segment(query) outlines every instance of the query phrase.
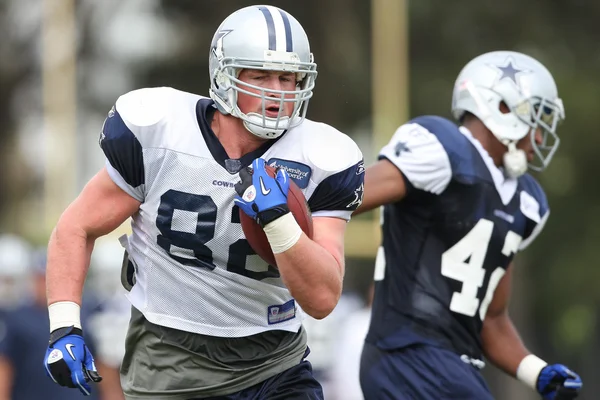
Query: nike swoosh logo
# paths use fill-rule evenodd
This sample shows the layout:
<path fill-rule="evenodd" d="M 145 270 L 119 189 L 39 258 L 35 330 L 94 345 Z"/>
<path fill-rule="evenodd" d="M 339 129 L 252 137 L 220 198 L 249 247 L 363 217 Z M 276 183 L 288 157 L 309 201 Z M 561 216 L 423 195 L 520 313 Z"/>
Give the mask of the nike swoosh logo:
<path fill-rule="evenodd" d="M 259 177 L 260 186 L 261 190 L 261 193 L 265 196 L 269 194 L 271 190 L 272 189 L 267 189 L 264 185 L 264 183 L 262 177 Z"/>
<path fill-rule="evenodd" d="M 74 354 L 73 353 L 72 348 L 76 346 L 75 345 L 68 343 L 70 344 L 66 344 L 65 347 L 68 353 L 74 361 L 76 358 Z"/>

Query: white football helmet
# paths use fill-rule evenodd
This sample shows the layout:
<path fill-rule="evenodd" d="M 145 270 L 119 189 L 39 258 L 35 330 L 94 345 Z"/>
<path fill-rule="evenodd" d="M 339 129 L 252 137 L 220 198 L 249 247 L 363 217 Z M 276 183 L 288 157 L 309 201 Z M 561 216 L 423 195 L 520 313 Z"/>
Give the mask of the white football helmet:
<path fill-rule="evenodd" d="M 526 172 L 528 166 L 526 153 L 516 148 L 516 143 L 526 135 L 530 136 L 537 159 L 529 164 L 529 168 L 540 171 L 549 164 L 559 145 L 559 139 L 556 133 L 557 124 L 566 117 L 562 101 L 558 96 L 556 84 L 550 72 L 538 61 L 527 55 L 511 51 L 495 51 L 478 56 L 468 63 L 461 71 L 455 83 L 452 102 L 452 114 L 459 121 L 468 112 L 476 116 L 508 149 L 504 156 L 505 171 L 509 176 L 516 177 Z M 542 131 L 543 139 L 540 145 L 536 143 L 535 132 L 539 127 Z M 510 111 L 505 113 L 499 107 L 504 102 Z"/>
<path fill-rule="evenodd" d="M 317 72 L 306 33 L 298 21 L 288 13 L 276 7 L 263 5 L 246 7 L 235 12 L 225 19 L 217 30 L 213 38 L 209 57 L 210 95 L 215 102 L 220 112 L 242 119 L 247 130 L 261 138 L 272 139 L 279 137 L 284 131 L 301 123 L 305 116 L 309 100 L 312 96 Z M 238 77 L 242 69 L 256 69 L 292 72 L 296 74 L 297 88 L 293 91 L 269 90 L 240 81 Z M 263 107 L 262 114 L 254 113 L 243 114 L 237 104 L 238 92 L 261 98 Z M 265 116 L 265 101 L 280 101 L 279 114 L 275 119 Z M 294 106 L 291 116 L 283 115 L 284 109 L 283 104 L 292 101 Z M 238 86 L 240 83 L 259 92 L 256 94 Z"/>

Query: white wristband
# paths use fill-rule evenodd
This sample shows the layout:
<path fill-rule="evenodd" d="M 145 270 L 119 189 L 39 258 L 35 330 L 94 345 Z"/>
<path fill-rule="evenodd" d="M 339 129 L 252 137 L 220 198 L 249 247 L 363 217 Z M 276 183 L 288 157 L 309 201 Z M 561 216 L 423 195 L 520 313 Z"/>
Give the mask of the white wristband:
<path fill-rule="evenodd" d="M 59 301 L 48 306 L 50 325 L 50 332 L 60 328 L 73 326 L 82 330 L 80 319 L 80 306 L 74 302 L 68 301 Z"/>
<path fill-rule="evenodd" d="M 518 367 L 516 375 L 517 379 L 529 386 L 535 390 L 537 389 L 537 381 L 541 371 L 547 364 L 546 362 L 534 355 L 530 354 L 523 358 Z"/>
<path fill-rule="evenodd" d="M 291 212 L 289 212 L 281 217 L 265 225 L 263 229 L 271 246 L 271 248 L 274 254 L 283 253 L 297 243 L 302 234 L 302 230 L 296 221 Z"/>

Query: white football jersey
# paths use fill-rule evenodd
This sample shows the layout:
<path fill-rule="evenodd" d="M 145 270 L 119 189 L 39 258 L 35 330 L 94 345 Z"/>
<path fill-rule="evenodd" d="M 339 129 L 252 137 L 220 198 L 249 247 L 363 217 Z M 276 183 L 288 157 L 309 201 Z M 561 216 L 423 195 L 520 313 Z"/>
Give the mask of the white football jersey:
<path fill-rule="evenodd" d="M 270 165 L 285 168 L 307 198 L 313 217 L 325 216 L 349 219 L 362 200 L 364 168 L 361 151 L 351 139 L 328 125 L 307 120 L 278 139 L 267 142 L 255 151 L 237 160 L 231 160 L 210 128 L 211 116 L 216 110 L 211 99 L 169 88 L 153 88 L 133 91 L 120 97 L 106 119 L 99 143 L 106 156 L 106 167 L 115 184 L 142 203 L 132 222 L 132 234 L 125 243 L 135 271 L 135 283 L 128 296 L 132 304 L 152 323 L 190 332 L 221 337 L 240 337 L 275 329 L 296 332 L 301 325 L 302 311 L 283 284 L 277 269 L 270 266 L 254 253 L 245 238 L 240 224 L 238 207 L 234 206 L 235 186 L 239 179 L 238 171 L 260 156 Z"/>

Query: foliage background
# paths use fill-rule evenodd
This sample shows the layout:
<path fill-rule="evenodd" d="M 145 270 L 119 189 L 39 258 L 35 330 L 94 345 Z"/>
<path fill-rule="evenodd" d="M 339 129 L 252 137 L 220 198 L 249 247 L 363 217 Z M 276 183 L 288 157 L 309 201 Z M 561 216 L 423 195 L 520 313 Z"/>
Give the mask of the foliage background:
<path fill-rule="evenodd" d="M 596 176 L 600 140 L 595 119 L 599 111 L 600 31 L 597 26 L 600 2 L 591 0 L 465 1 L 420 0 L 408 2 L 409 40 L 409 115 L 438 114 L 449 117 L 451 89 L 460 68 L 470 59 L 483 52 L 500 49 L 523 51 L 537 58 L 553 72 L 566 107 L 566 122 L 560 127 L 561 147 L 549 168 L 538 177 L 546 189 L 553 212 L 543 234 L 517 262 L 512 313 L 531 349 L 550 362 L 562 361 L 582 374 L 585 384 L 584 398 L 591 399 L 600 391 L 596 361 L 600 356 L 598 321 L 600 297 L 597 246 L 600 239 L 600 181 Z M 105 114 L 119 95 L 137 87 L 163 85 L 207 95 L 208 83 L 207 59 L 209 44 L 218 23 L 232 11 L 253 2 L 238 0 L 161 0 L 96 1 L 79 0 L 74 10 L 76 23 L 77 147 L 74 166 L 78 190 L 102 165 L 102 156 L 95 142 Z M 0 0 L 0 138 L 0 231 L 16 231 L 42 244 L 49 233 L 41 213 L 46 177 L 44 148 L 51 139 L 43 123 L 42 82 L 43 70 L 42 34 L 43 0 Z M 363 148 L 367 160 L 373 160 L 376 150 L 368 147 L 372 123 L 371 64 L 371 9 L 368 0 L 283 0 L 266 2 L 286 9 L 305 25 L 319 68 L 316 93 L 309 109 L 309 118 L 328 122 L 354 137 Z M 536 397 L 489 367 L 485 372 L 498 399 L 525 399 Z M 349 259 L 347 287 L 362 290 L 372 271 L 372 258 Z M 390 64 L 387 74 L 394 75 L 397 66 Z"/>

